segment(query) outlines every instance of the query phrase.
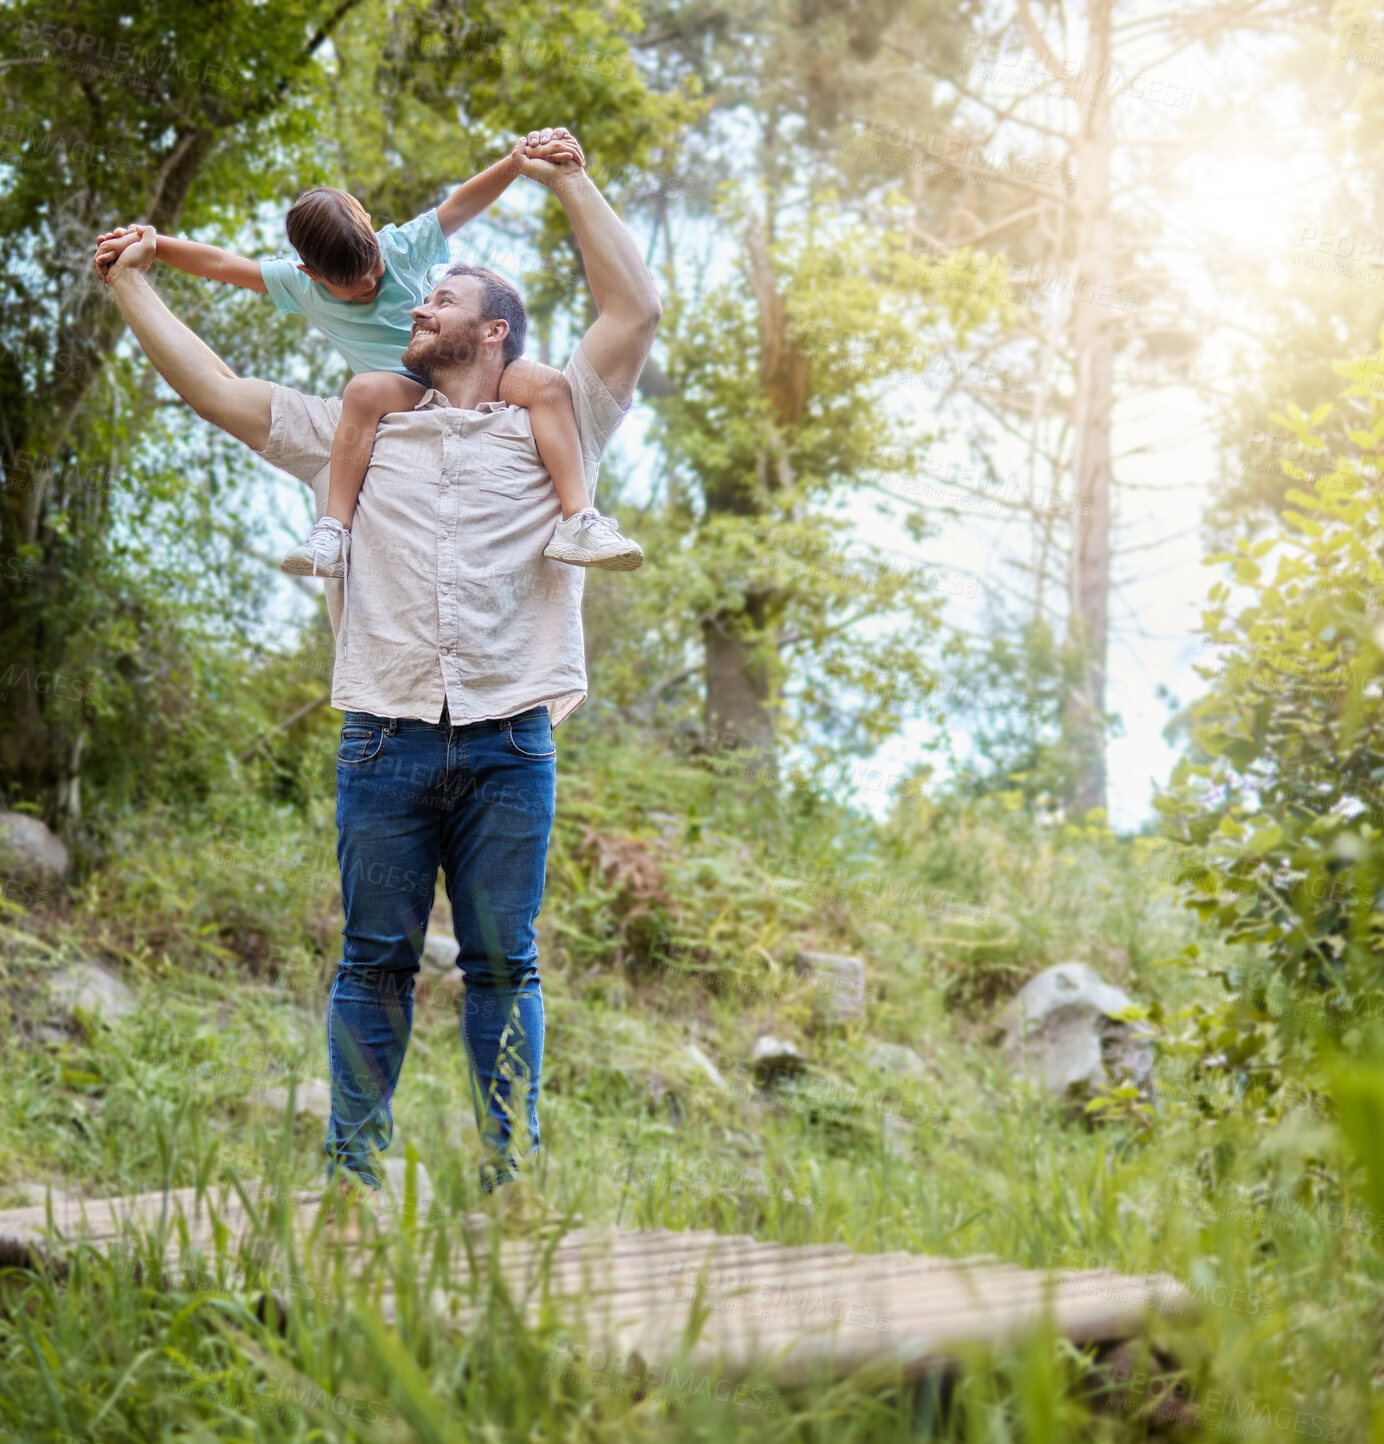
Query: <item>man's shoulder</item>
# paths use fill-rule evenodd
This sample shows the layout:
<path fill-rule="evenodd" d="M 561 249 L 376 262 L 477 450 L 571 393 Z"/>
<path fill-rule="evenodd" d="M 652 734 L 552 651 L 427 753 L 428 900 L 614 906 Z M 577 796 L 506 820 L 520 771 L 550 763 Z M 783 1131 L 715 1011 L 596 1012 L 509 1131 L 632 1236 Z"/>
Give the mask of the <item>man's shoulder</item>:
<path fill-rule="evenodd" d="M 621 407 L 590 360 L 583 342 L 578 342 L 563 372 L 573 389 L 580 387 L 582 392 L 603 403 L 607 402 L 623 414 L 629 406 Z"/>
<path fill-rule="evenodd" d="M 259 454 L 264 460 L 309 484 L 329 462 L 332 442 L 341 415 L 341 398 L 315 396 L 278 383 L 270 383 L 271 422 L 268 443 Z"/>
<path fill-rule="evenodd" d="M 563 372 L 570 386 L 580 422 L 583 408 L 606 431 L 613 431 L 624 420 L 630 408 L 628 403 L 622 405 L 613 394 L 591 361 L 583 343 L 579 341 Z"/>

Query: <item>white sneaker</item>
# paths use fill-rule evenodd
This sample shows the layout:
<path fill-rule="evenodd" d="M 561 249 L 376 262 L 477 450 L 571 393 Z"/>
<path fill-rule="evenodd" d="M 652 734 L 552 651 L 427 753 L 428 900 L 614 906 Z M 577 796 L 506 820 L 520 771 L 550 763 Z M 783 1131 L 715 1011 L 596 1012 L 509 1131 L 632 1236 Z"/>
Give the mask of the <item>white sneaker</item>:
<path fill-rule="evenodd" d="M 545 557 L 578 566 L 594 566 L 609 570 L 628 571 L 639 567 L 643 560 L 642 550 L 636 542 L 621 535 L 618 524 L 613 520 L 600 514 L 595 508 L 587 508 L 557 524 L 552 538 L 544 550 Z"/>
<path fill-rule="evenodd" d="M 314 526 L 303 542 L 293 548 L 285 555 L 280 564 L 281 569 L 292 575 L 340 578 L 344 576 L 344 552 L 350 534 L 340 522 L 328 516 L 323 516 Z"/>

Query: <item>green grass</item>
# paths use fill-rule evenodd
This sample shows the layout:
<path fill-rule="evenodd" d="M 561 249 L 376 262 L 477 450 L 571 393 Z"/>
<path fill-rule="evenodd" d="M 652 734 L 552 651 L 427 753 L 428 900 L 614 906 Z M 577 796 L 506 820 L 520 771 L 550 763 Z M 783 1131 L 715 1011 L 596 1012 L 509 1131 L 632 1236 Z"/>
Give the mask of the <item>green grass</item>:
<path fill-rule="evenodd" d="M 1027 1266 L 1171 1272 L 1202 1302 L 1193 1316 L 1151 1318 L 1141 1347 L 1158 1350 L 1201 1415 L 1194 1426 L 1152 1421 L 1159 1390 L 1140 1376 L 1112 1403 L 1086 1355 L 1040 1333 L 1002 1353 L 971 1356 L 954 1381 L 907 1387 L 891 1376 L 821 1383 L 793 1395 L 681 1373 L 640 1395 L 622 1369 L 592 1368 L 558 1319 L 527 1327 L 511 1299 L 486 1299 L 488 1327 L 463 1337 L 443 1327 L 417 1277 L 434 1237 L 393 1238 L 361 1279 L 348 1280 L 323 1243 L 279 1264 L 284 1330 L 257 1317 L 245 1262 L 222 1260 L 227 1288 L 184 1286 L 84 1253 L 65 1280 L 10 1270 L 0 1290 L 0 1437 L 51 1444 L 66 1440 L 893 1440 L 1358 1439 L 1370 1436 L 1384 1307 L 1379 1229 L 1339 1130 L 1319 1111 L 1225 1106 L 1208 1115 L 1181 1092 L 1150 1123 L 1075 1124 L 1017 1084 L 990 1041 L 990 1016 L 1016 977 L 1069 957 L 1084 958 L 1169 1014 L 1210 992 L 1199 975 L 1158 965 L 1198 935 L 1141 856 L 1097 826 L 1052 834 L 995 805 L 952 815 L 917 803 L 878 826 L 805 796 L 749 800 L 686 764 L 587 739 L 566 755 L 543 935 L 549 1036 L 542 1126 L 559 1170 L 553 1195 L 592 1223 L 713 1229 L 794 1243 L 842 1241 L 859 1250 L 994 1255 Z M 218 852 L 155 818 L 140 855 L 88 880 L 66 922 L 11 917 L 1 938 L 0 1207 L 20 1180 L 43 1179 L 89 1196 L 241 1179 L 311 1186 L 320 1174 L 322 1125 L 250 1105 L 252 1089 L 324 1073 L 320 986 L 331 965 L 332 876 L 322 867 L 264 864 L 331 855 L 328 821 L 239 799 L 232 806 L 257 846 Z M 455 1015 L 422 1008 L 397 1100 L 398 1138 L 427 1164 L 445 1209 L 473 1213 L 480 1203 Z M 54 1046 L 33 1040 L 42 973 L 64 958 L 95 950 L 125 967 L 142 1000 L 133 1017 Z M 800 945 L 859 952 L 879 989 L 867 1026 L 825 1032 L 791 962 Z M 756 1090 L 746 1062 L 756 1031 L 796 1038 L 812 1062 L 811 1087 L 770 1100 Z M 928 1064 L 918 1079 L 873 1074 L 862 1056 L 872 1038 L 909 1043 Z M 389 1276 L 402 1302 L 397 1330 L 380 1327 L 373 1290 Z M 694 1037 L 730 1085 L 719 1092 L 685 1053 Z M 886 1133 L 885 1110 L 918 1120 Z M 262 1237 L 285 1237 L 271 1208 Z M 225 835 L 213 814 L 203 838 Z"/>

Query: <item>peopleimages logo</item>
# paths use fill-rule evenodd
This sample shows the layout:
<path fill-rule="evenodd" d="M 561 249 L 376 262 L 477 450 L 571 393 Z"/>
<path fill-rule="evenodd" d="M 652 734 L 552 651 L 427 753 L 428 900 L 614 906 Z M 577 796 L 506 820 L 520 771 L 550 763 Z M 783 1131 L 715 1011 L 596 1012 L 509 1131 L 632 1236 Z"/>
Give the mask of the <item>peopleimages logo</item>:
<path fill-rule="evenodd" d="M 1286 1406 L 1275 1406 L 1267 1402 L 1220 1389 L 1202 1389 L 1185 1381 L 1150 1375 L 1143 1371 L 1117 1366 L 1110 1371 L 1113 1382 L 1124 1386 L 1123 1408 L 1131 1411 L 1144 1409 L 1143 1399 L 1174 1400 L 1197 1411 L 1204 1425 L 1235 1437 L 1246 1436 L 1251 1428 L 1260 1429 L 1267 1426 L 1305 1438 L 1335 1441 L 1340 1435 L 1340 1425 L 1328 1418 Z"/>
<path fill-rule="evenodd" d="M 544 1376 L 570 1382 L 581 1382 L 594 1390 L 627 1394 L 635 1398 L 656 1395 L 675 1408 L 681 1408 L 697 1398 L 710 1399 L 768 1415 L 778 1414 L 782 1401 L 773 1389 L 723 1377 L 715 1377 L 694 1368 L 682 1369 L 672 1364 L 647 1364 L 638 1354 L 624 1355 L 612 1349 L 563 1340 L 554 1345 L 557 1357 L 549 1363 Z"/>
<path fill-rule="evenodd" d="M 148 87 L 157 79 L 166 76 L 198 82 L 212 89 L 231 91 L 241 88 L 241 78 L 234 69 L 207 61 L 181 57 L 172 51 L 144 49 L 123 41 L 51 22 L 23 21 L 20 26 L 19 43 L 27 49 L 41 48 L 55 55 L 55 63 L 67 66 L 79 65 L 89 71 L 105 70 L 121 74 L 123 84 Z"/>

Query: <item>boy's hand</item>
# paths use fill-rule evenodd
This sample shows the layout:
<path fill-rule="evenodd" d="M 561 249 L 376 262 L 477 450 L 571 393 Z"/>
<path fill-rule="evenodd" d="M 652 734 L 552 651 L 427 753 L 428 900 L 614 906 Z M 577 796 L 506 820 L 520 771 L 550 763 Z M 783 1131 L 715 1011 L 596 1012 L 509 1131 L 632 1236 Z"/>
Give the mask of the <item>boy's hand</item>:
<path fill-rule="evenodd" d="M 154 227 L 147 225 L 136 225 L 128 227 L 119 227 L 99 238 L 93 264 L 101 281 L 108 284 L 114 269 L 147 271 L 156 258 L 157 233 Z"/>
<path fill-rule="evenodd" d="M 513 153 L 521 174 L 550 187 L 564 175 L 584 169 L 585 159 L 579 143 L 565 128 L 559 127 L 530 132 L 516 143 Z"/>

